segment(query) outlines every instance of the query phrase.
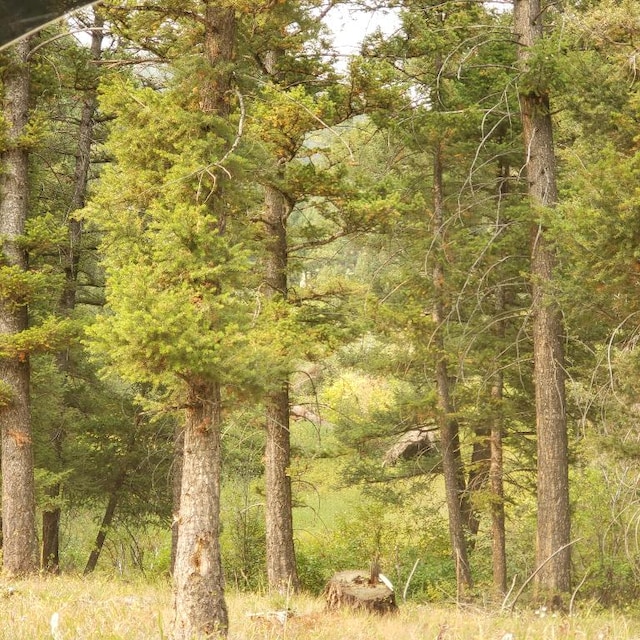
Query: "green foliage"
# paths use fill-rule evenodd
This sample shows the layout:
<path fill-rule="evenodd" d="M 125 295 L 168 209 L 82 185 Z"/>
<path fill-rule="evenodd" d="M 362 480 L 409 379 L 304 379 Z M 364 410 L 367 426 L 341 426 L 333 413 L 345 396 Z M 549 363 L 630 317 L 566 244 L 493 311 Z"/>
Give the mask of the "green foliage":
<path fill-rule="evenodd" d="M 73 321 L 52 317 L 47 318 L 40 323 L 16 334 L 5 334 L 0 337 L 0 357 L 9 358 L 24 361 L 32 354 L 44 352 L 59 351 L 66 347 L 77 334 L 77 329 Z"/>
<path fill-rule="evenodd" d="M 52 284 L 51 273 L 47 273 L 43 271 L 27 271 L 18 266 L 12 266 L 2 265 L 0 268 L 0 299 L 9 307 L 15 309 L 31 304 L 39 298 L 45 295 L 49 290 Z"/>
<path fill-rule="evenodd" d="M 303 85 L 294 86 L 287 90 L 269 84 L 261 90 L 260 102 L 256 104 L 251 116 L 250 133 L 264 141 L 274 158 L 293 159 L 299 151 L 309 132 L 324 127 L 323 123 L 335 121 L 335 106 L 331 96 L 325 92 L 310 96 Z"/>
<path fill-rule="evenodd" d="M 266 571 L 265 525 L 263 499 L 252 489 L 251 484 L 241 479 L 237 482 L 225 484 L 221 517 L 224 523 L 221 546 L 227 584 L 239 590 L 259 591 L 263 589 L 266 583 Z"/>
<path fill-rule="evenodd" d="M 224 141 L 216 134 L 202 132 L 216 130 L 222 123 L 196 110 L 178 90 L 163 92 L 118 83 L 104 88 L 104 107 L 119 116 L 109 143 L 118 163 L 102 177 L 101 189 L 84 215 L 101 226 L 109 287 L 107 292 L 109 313 L 99 317 L 88 333 L 93 351 L 107 357 L 111 366 L 127 379 L 178 389 L 184 380 L 205 379 L 231 382 L 251 370 L 250 358 L 260 359 L 260 354 L 251 351 L 247 334 L 253 309 L 252 299 L 236 289 L 249 268 L 248 253 L 240 239 L 220 230 L 233 219 L 236 188 L 232 182 L 224 187 L 224 209 L 218 195 L 218 169 L 211 159 L 222 156 Z M 233 159 L 224 170 L 233 171 Z M 114 191 L 120 195 L 116 201 L 110 197 Z"/>
<path fill-rule="evenodd" d="M 327 419 L 337 425 L 336 434 L 341 442 L 362 451 L 367 441 L 386 435 L 394 428 L 388 417 L 395 409 L 396 394 L 400 393 L 404 386 L 401 382 L 388 378 L 376 378 L 353 371 L 343 370 L 337 379 L 323 389 L 322 400 L 330 409 Z"/>
<path fill-rule="evenodd" d="M 319 366 L 323 373 L 303 385 L 292 384 L 292 401 L 314 407 L 323 422 L 292 424 L 299 574 L 305 587 L 317 593 L 336 569 L 366 568 L 375 552 L 398 587 L 405 584 L 418 559 L 407 593 L 418 599 L 454 598 L 455 572 L 448 543 L 438 456 L 382 468 L 382 456 L 403 430 L 433 424 L 438 416 L 433 363 L 445 356 L 465 462 L 480 432 L 499 418 L 504 428 L 509 570 L 520 581 L 535 569 L 535 446 L 527 256 L 533 215 L 526 201 L 516 92 L 551 98 L 558 149 L 562 203 L 542 217 L 560 257 L 554 295 L 561 303 L 566 324 L 573 496 L 574 570 L 583 596 L 619 606 L 638 594 L 637 504 L 638 296 L 640 249 L 637 48 L 638 3 L 615 0 L 545 8 L 548 31 L 528 53 L 527 70 L 517 76 L 509 13 L 496 14 L 479 3 L 402 2 L 397 34 L 370 36 L 340 83 L 330 66 L 316 15 L 318 4 L 235 2 L 240 32 L 234 73 L 243 98 L 233 97 L 229 118 L 201 113 L 200 86 L 215 73 L 202 58 L 202 26 L 192 18 L 199 6 L 172 1 L 108 8 L 116 62 L 101 84 L 100 141 L 108 125 L 110 138 L 98 151 L 111 161 L 101 172 L 83 218 L 100 247 L 102 273 L 83 245 L 76 283 L 64 281 L 70 255 L 67 226 L 76 152 L 75 133 L 82 100 L 106 65 L 87 64 L 89 52 L 70 38 L 58 38 L 32 55 L 34 102 L 28 131 L 17 143 L 31 150 L 31 213 L 21 245 L 29 254 L 29 271 L 0 265 L 0 298 L 6 307 L 29 307 L 30 329 L 0 340 L 0 357 L 31 360 L 39 505 L 68 508 L 63 566 L 81 568 L 108 495 L 116 491 L 120 500 L 103 567 L 115 572 L 135 564 L 157 574 L 168 568 L 169 472 L 176 417 L 188 385 L 203 380 L 223 383 L 226 415 L 223 550 L 229 583 L 245 590 L 264 587 L 262 412 L 255 393 L 274 389 L 301 367 Z M 260 284 L 264 231 L 261 219 L 264 183 L 281 189 L 290 207 L 288 298 L 266 296 Z M 471 498 L 483 521 L 472 559 L 480 591 L 490 582 L 488 515 L 494 497 L 484 488 Z M 100 301 L 105 277 L 107 304 L 103 312 L 80 307 L 65 321 L 56 317 L 63 288 L 77 285 L 77 301 Z M 432 190 L 436 150 L 443 164 L 444 225 L 436 227 Z M 0 150 L 9 149 L 7 123 L 0 117 Z M 437 325 L 432 311 L 437 293 L 446 319 Z M 80 330 L 93 360 L 73 344 Z M 10 389 L 0 387 L 0 405 L 11 402 Z M 163 524 L 166 538 L 155 542 L 157 522 Z M 503 393 L 499 401 L 491 392 L 500 377 Z M 276 51 L 274 67 L 266 74 L 265 60 Z M 436 264 L 444 281 L 432 280 Z"/>
<path fill-rule="evenodd" d="M 562 29 L 549 29 L 547 36 L 538 40 L 527 52 L 526 68 L 521 74 L 518 80 L 519 90 L 523 95 L 531 95 L 539 97 L 548 96 L 555 96 L 563 93 L 572 86 L 572 74 L 567 56 L 567 42 Z"/>
<path fill-rule="evenodd" d="M 61 224 L 60 218 L 53 213 L 49 212 L 27 220 L 25 233 L 21 243 L 22 248 L 27 252 L 31 260 L 35 258 L 43 259 L 63 247 L 68 240 L 68 231 L 65 225 Z"/>

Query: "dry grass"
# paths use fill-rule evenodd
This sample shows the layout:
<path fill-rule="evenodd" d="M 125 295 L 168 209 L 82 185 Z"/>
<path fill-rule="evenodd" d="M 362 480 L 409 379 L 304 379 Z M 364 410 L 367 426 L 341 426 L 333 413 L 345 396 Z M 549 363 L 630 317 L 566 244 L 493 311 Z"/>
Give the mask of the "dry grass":
<path fill-rule="evenodd" d="M 572 618 L 546 616 L 540 617 L 531 612 L 514 615 L 501 615 L 474 608 L 460 609 L 426 605 L 403 605 L 397 615 L 383 618 L 345 611 L 336 613 L 325 613 L 322 600 L 297 595 L 287 603 L 255 595 L 228 594 L 231 624 L 229 640 L 633 640 L 640 640 L 640 619 L 613 612 L 598 615 L 587 612 Z M 60 617 L 60 639 L 68 640 L 161 640 L 169 637 L 171 597 L 169 583 L 132 583 L 96 577 L 88 579 L 64 577 L 35 579 L 16 582 L 0 581 L 0 640 L 43 640 L 51 637 L 50 618 L 57 611 Z M 275 611 L 287 606 L 295 613 L 283 623 L 268 617 L 264 618 L 247 615 Z"/>

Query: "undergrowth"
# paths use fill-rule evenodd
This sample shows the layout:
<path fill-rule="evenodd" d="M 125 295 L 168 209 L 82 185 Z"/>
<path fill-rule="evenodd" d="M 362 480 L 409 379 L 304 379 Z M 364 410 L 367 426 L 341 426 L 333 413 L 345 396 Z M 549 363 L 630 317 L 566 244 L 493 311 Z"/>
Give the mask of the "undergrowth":
<path fill-rule="evenodd" d="M 523 611 L 508 613 L 472 606 L 461 607 L 425 604 L 400 604 L 400 612 L 394 616 L 379 617 L 351 611 L 326 612 L 321 598 L 299 595 L 286 598 L 233 592 L 227 594 L 231 625 L 229 640 L 397 640 L 640 640 L 640 616 L 610 610 L 606 611 L 584 608 L 571 617 L 549 615 L 544 612 Z M 171 590 L 168 580 L 130 581 L 97 575 L 87 578 L 66 576 L 34 578 L 20 581 L 0 580 L 0 640 L 41 640 L 47 638 L 67 640 L 162 640 L 170 638 L 171 612 Z M 59 619 L 57 637 L 52 634 L 51 619 L 56 612 Z M 272 613 L 288 610 L 292 616 L 280 620 Z"/>

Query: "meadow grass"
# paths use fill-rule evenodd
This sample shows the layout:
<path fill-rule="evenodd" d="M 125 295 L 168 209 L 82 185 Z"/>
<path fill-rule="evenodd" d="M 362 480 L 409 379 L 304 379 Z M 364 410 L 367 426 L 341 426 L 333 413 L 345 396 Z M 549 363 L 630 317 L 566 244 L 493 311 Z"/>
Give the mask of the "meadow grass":
<path fill-rule="evenodd" d="M 506 614 L 469 606 L 462 607 L 422 604 L 402 604 L 397 615 L 381 617 L 351 611 L 327 612 L 321 599 L 300 595 L 288 599 L 251 594 L 228 593 L 227 597 L 231 624 L 229 640 L 589 640 L 640 640 L 640 617 L 612 611 L 596 613 L 587 609 L 572 617 L 541 616 L 529 611 Z M 41 640 L 52 637 L 50 623 L 52 613 L 58 612 L 60 619 L 58 640 L 162 640 L 170 637 L 171 609 L 171 590 L 168 582 L 159 580 L 151 584 L 97 576 L 86 578 L 64 576 L 16 581 L 0 580 L 0 640 Z M 285 608 L 293 612 L 283 623 L 265 614 Z"/>

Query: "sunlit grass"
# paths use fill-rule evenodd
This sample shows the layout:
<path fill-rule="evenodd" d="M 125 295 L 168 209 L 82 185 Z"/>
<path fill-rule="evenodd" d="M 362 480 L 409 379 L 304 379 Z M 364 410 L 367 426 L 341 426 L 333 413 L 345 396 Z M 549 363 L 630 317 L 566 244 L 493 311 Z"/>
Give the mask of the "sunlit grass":
<path fill-rule="evenodd" d="M 96 639 L 102 640 L 162 638 L 168 629 L 170 621 L 170 588 L 168 583 L 157 582 L 153 584 L 126 582 L 99 577 L 87 579 L 67 577 L 45 577 L 37 579 L 0 581 L 0 640 L 32 640 L 52 637 L 50 623 L 51 617 L 56 611 L 59 615 L 60 636 L 65 640 Z"/>
<path fill-rule="evenodd" d="M 540 615 L 530 611 L 502 614 L 471 606 L 457 608 L 424 604 L 402 604 L 398 615 L 381 617 L 347 611 L 325 612 L 323 600 L 303 595 L 287 598 L 253 594 L 228 593 L 227 597 L 231 623 L 229 640 L 509 640 L 640 640 L 640 618 L 615 612 L 593 612 L 587 609 L 572 617 Z M 50 621 L 53 613 L 58 611 L 60 618 L 59 633 L 63 640 L 162 640 L 170 637 L 171 609 L 171 591 L 169 581 L 130 582 L 98 576 L 87 579 L 63 576 L 58 578 L 40 578 L 21 581 L 0 580 L 0 640 L 42 640 L 51 637 Z M 293 614 L 283 623 L 268 615 L 261 615 L 284 609 L 289 609 Z"/>

